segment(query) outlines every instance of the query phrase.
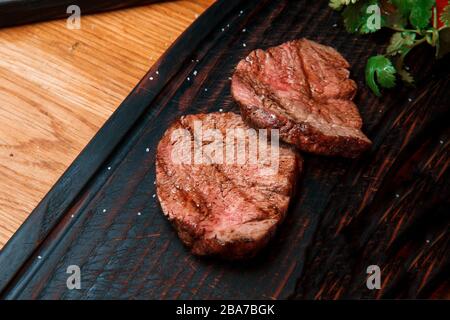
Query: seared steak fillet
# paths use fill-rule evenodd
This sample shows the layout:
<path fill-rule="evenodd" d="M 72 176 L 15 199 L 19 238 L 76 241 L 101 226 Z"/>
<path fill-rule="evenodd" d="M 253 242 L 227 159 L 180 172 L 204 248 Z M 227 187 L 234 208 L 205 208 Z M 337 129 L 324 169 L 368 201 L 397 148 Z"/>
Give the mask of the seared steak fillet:
<path fill-rule="evenodd" d="M 279 128 L 281 139 L 296 146 L 301 150 L 324 155 L 338 155 L 346 157 L 355 157 L 370 146 L 371 142 L 361 131 L 362 121 L 356 106 L 352 101 L 357 87 L 354 81 L 349 78 L 348 63 L 335 49 L 304 39 L 300 39 L 264 50 L 258 49 L 252 52 L 238 64 L 232 78 L 232 95 L 239 105 L 245 122 L 253 127 L 260 128 Z"/>
<path fill-rule="evenodd" d="M 234 162 L 219 163 L 213 161 L 203 151 L 204 159 L 212 163 L 191 163 L 185 163 L 179 160 L 174 161 L 174 154 L 179 156 L 179 149 L 188 150 L 195 154 L 194 147 L 209 146 L 218 141 L 211 140 L 205 135 L 195 135 L 195 122 L 201 121 L 203 132 L 208 129 L 218 129 L 225 137 L 229 128 L 238 128 L 249 130 L 239 115 L 232 113 L 212 113 L 183 116 L 168 128 L 158 145 L 156 163 L 157 195 L 164 213 L 172 223 L 182 241 L 197 255 L 216 255 L 230 259 L 235 259 L 251 257 L 266 244 L 285 216 L 297 176 L 301 170 L 302 160 L 294 149 L 286 145 L 279 145 L 278 170 L 273 172 L 262 170 L 258 165 L 269 158 L 261 157 L 261 162 L 251 163 L 247 160 L 238 164 Z M 188 140 L 176 133 L 185 128 L 190 135 Z M 248 151 L 249 140 L 247 136 L 244 141 Z M 270 142 L 264 139 L 265 146 L 270 147 Z M 233 145 L 238 140 L 233 139 Z"/>

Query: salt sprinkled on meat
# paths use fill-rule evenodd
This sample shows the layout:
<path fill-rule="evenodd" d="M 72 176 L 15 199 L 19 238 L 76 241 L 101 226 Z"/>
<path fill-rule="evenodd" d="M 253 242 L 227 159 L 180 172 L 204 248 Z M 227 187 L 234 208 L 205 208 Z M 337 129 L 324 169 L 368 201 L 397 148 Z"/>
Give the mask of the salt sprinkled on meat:
<path fill-rule="evenodd" d="M 157 195 L 163 212 L 175 228 L 180 238 L 193 253 L 199 255 L 215 255 L 230 259 L 250 258 L 265 246 L 285 217 L 297 176 L 301 170 L 302 160 L 292 147 L 277 144 L 279 169 L 271 174 L 258 169 L 258 165 L 248 161 L 245 165 L 237 163 L 214 163 L 209 158 L 199 163 L 193 162 L 179 163 L 173 159 L 173 154 L 179 154 L 176 150 L 180 147 L 192 150 L 191 143 L 203 143 L 192 137 L 173 141 L 174 133 L 184 130 L 195 135 L 194 123 L 200 122 L 204 131 L 211 130 L 219 130 L 215 133 L 226 136 L 226 132 L 231 129 L 242 130 L 250 130 L 239 115 L 230 112 L 222 113 L 214 113 L 182 116 L 170 126 L 158 144 L 156 159 Z M 231 147 L 236 149 L 240 142 L 232 138 Z M 245 140 L 245 149 L 248 150 L 250 140 Z M 230 145 L 227 144 L 224 149 L 229 150 Z M 268 142 L 268 150 L 273 145 Z M 263 162 L 269 159 L 264 157 Z"/>

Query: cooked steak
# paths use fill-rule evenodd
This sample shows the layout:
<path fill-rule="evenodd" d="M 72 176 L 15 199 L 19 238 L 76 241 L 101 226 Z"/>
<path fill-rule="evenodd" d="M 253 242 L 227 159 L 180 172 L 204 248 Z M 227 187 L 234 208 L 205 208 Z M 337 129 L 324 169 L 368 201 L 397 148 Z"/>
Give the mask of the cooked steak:
<path fill-rule="evenodd" d="M 349 78 L 348 63 L 335 49 L 304 39 L 300 39 L 264 50 L 258 49 L 252 52 L 238 64 L 232 78 L 232 95 L 239 105 L 245 122 L 255 128 L 279 128 L 281 139 L 296 146 L 301 150 L 324 155 L 338 155 L 346 157 L 355 157 L 370 146 L 371 142 L 361 131 L 362 121 L 357 108 L 352 101 L 357 87 L 354 81 Z"/>
<path fill-rule="evenodd" d="M 278 146 L 267 139 L 258 139 L 260 151 L 264 145 L 268 152 L 258 152 L 258 161 L 252 161 L 250 155 L 243 159 L 240 150 L 249 155 L 253 136 L 246 132 L 257 132 L 247 127 L 239 115 L 232 113 L 212 113 L 183 116 L 171 125 L 159 143 L 157 151 L 156 166 L 157 195 L 164 213 L 172 223 L 182 241 L 197 255 L 218 255 L 225 258 L 232 259 L 251 257 L 266 244 L 285 216 L 297 176 L 302 168 L 302 159 L 292 147 L 285 145 Z M 230 129 L 238 129 L 239 134 L 230 137 Z M 222 155 L 218 150 L 222 149 L 226 148 Z M 200 123 L 202 131 L 197 130 Z M 216 132 L 207 132 L 214 128 Z M 271 165 L 276 161 L 277 167 Z"/>

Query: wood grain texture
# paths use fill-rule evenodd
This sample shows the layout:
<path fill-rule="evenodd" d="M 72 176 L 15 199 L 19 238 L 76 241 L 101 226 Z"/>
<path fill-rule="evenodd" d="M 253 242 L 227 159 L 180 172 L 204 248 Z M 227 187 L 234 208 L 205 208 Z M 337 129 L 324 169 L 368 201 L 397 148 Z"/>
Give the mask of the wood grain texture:
<path fill-rule="evenodd" d="M 0 30 L 0 130 L 0 249 L 12 235 L 119 104 L 150 67 L 188 25 L 211 4 L 213 0 L 182 1 L 151 5 L 101 14 L 82 16 L 80 30 L 67 30 L 63 20 Z"/>
<path fill-rule="evenodd" d="M 364 63 L 368 56 L 382 50 L 379 43 L 386 43 L 386 34 L 364 37 L 347 34 L 341 25 L 339 15 L 327 8 L 327 2 L 285 1 L 259 1 L 230 0 L 216 2 L 152 68 L 81 154 L 0 254 L 0 296 L 5 298 L 78 299 L 110 298 L 137 299 L 281 298 L 449 298 L 449 197 L 449 116 L 450 62 L 448 57 L 433 64 L 428 63 L 433 53 L 426 49 L 413 52 L 409 64 L 418 81 L 415 89 L 400 86 L 377 99 L 364 85 Z M 289 210 L 287 219 L 270 245 L 253 261 L 229 262 L 193 257 L 183 246 L 152 196 L 155 192 L 155 149 L 160 138 L 169 124 L 182 114 L 213 111 L 238 111 L 231 97 L 229 78 L 237 62 L 255 48 L 271 46 L 300 37 L 305 37 L 335 47 L 350 61 L 352 77 L 358 82 L 359 90 L 355 99 L 364 120 L 364 131 L 374 143 L 370 151 L 355 160 L 305 155 L 305 172 Z M 382 290 L 368 290 L 366 286 L 366 267 L 373 264 L 380 266 L 382 273 Z M 76 264 L 82 268 L 82 289 L 70 291 L 66 286 L 66 267 Z"/>

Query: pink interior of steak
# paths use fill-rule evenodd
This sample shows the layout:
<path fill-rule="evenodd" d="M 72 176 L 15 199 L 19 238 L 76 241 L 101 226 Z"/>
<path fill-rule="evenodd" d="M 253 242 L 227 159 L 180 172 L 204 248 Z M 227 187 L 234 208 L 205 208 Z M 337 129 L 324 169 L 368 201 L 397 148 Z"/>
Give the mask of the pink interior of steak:
<path fill-rule="evenodd" d="M 215 249 L 213 245 L 237 242 L 258 241 L 269 233 L 284 216 L 287 209 L 300 162 L 299 156 L 288 147 L 279 147 L 279 171 L 275 174 L 266 172 L 257 165 L 246 162 L 241 164 L 174 164 L 170 157 L 174 149 L 187 142 L 183 139 L 170 141 L 173 131 L 182 128 L 194 132 L 194 121 L 201 119 L 204 129 L 215 128 L 226 134 L 225 130 L 229 128 L 248 128 L 239 116 L 233 113 L 213 113 L 204 115 L 185 116 L 169 128 L 158 147 L 157 168 L 158 196 L 164 212 L 174 222 L 181 238 L 198 254 L 212 254 Z M 186 148 L 191 148 L 195 144 L 206 144 L 210 142 L 200 141 L 196 136 Z"/>
<path fill-rule="evenodd" d="M 297 123 L 306 124 L 325 135 L 331 136 L 356 137 L 366 142 L 371 143 L 360 130 L 362 121 L 356 106 L 351 100 L 355 96 L 356 86 L 354 81 L 349 78 L 348 63 L 335 49 L 304 39 L 284 43 L 279 46 L 270 48 L 265 51 L 259 49 L 252 52 L 238 64 L 233 78 L 232 89 L 233 95 L 242 106 L 255 106 L 269 113 L 275 117 L 280 116 L 287 118 Z"/>

